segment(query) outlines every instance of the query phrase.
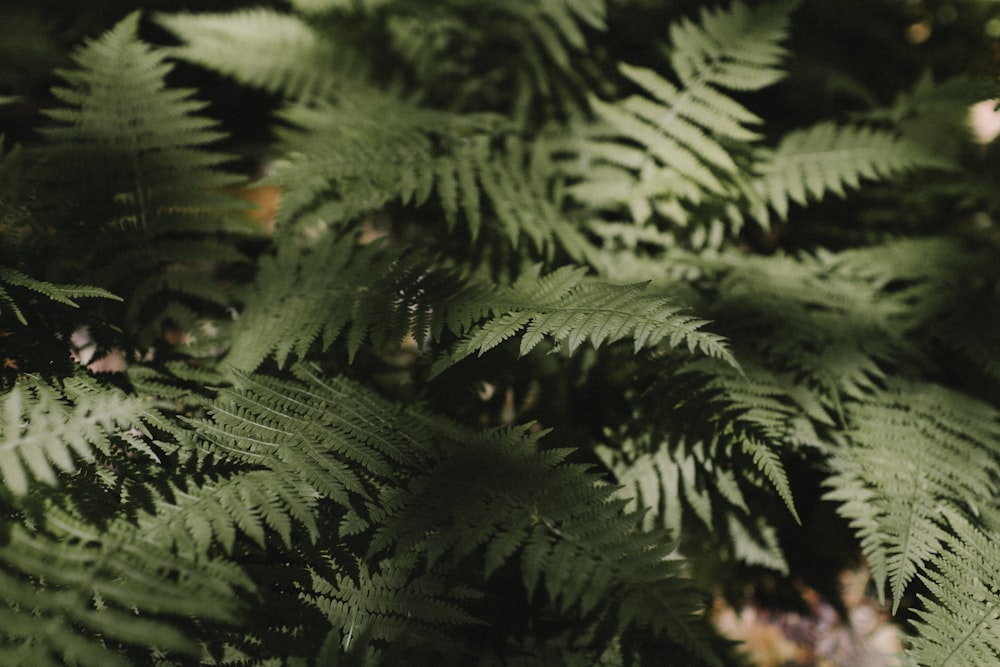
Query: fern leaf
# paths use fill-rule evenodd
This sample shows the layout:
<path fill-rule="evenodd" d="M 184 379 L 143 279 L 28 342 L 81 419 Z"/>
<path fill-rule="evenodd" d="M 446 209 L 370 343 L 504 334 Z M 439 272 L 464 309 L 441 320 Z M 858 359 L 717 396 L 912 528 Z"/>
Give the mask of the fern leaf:
<path fill-rule="evenodd" d="M 753 193 L 741 184 L 742 172 L 737 160 L 738 153 L 760 136 L 748 128 L 763 121 L 722 90 L 756 90 L 773 84 L 783 75 L 780 65 L 785 53 L 780 44 L 787 32 L 791 3 L 772 3 L 753 10 L 739 2 L 728 9 L 702 10 L 699 24 L 686 20 L 672 25 L 673 49 L 669 60 L 680 86 L 651 69 L 629 65 L 620 66 L 620 72 L 643 91 L 611 105 L 591 96 L 591 106 L 603 124 L 588 128 L 583 141 L 569 142 L 571 159 L 556 160 L 572 180 L 569 192 L 581 204 L 614 213 L 627 208 L 634 224 L 645 225 L 657 214 L 681 227 L 688 226 L 694 210 L 707 200 L 739 200 Z M 742 224 L 742 216 L 735 210 L 732 216 L 734 228 Z M 754 210 L 761 207 L 755 202 L 743 208 Z M 587 166 L 580 173 L 574 162 Z"/>
<path fill-rule="evenodd" d="M 495 316 L 471 331 L 449 356 L 436 361 L 431 374 L 439 373 L 449 366 L 474 353 L 481 354 L 524 330 L 519 353 L 526 354 L 545 338 L 564 344 L 571 353 L 587 340 L 596 347 L 632 337 L 635 351 L 665 343 L 671 347 L 685 347 L 691 352 L 706 354 L 736 366 L 735 359 L 721 337 L 700 330 L 707 322 L 687 315 L 668 298 L 644 294 L 647 285 L 615 286 L 584 279 L 577 269 L 564 267 L 543 278 L 539 278 L 539 266 L 522 275 L 513 285 L 492 298 L 489 307 Z M 452 321 L 452 329 L 461 329 L 467 324 Z"/>
<path fill-rule="evenodd" d="M 62 186 L 70 186 L 91 208 L 84 218 L 93 221 L 95 214 L 104 210 L 113 215 L 112 202 L 118 202 L 116 219 L 144 227 L 175 212 L 214 208 L 226 200 L 210 189 L 234 183 L 235 178 L 216 170 L 229 156 L 200 149 L 224 137 L 214 122 L 198 114 L 206 104 L 192 100 L 193 90 L 165 88 L 164 79 L 173 67 L 166 63 L 164 53 L 154 51 L 137 38 L 139 13 L 133 13 L 100 38 L 79 49 L 74 57 L 76 69 L 59 71 L 65 85 L 52 91 L 66 105 L 46 112 L 60 125 L 46 129 L 46 135 L 56 143 L 46 148 L 44 157 L 61 165 Z M 109 220 L 95 220 L 100 225 Z"/>
<path fill-rule="evenodd" d="M 73 300 L 80 298 L 104 298 L 121 301 L 121 298 L 101 288 L 81 285 L 57 285 L 49 282 L 36 279 L 14 269 L 0 266 L 0 282 L 9 285 L 29 289 L 44 296 L 53 301 L 76 308 L 78 304 Z M 22 310 L 7 290 L 0 285 L 0 301 L 5 302 L 22 325 L 27 325 L 27 320 Z"/>
<path fill-rule="evenodd" d="M 699 25 L 687 19 L 671 24 L 670 35 L 672 48 L 671 63 L 681 82 L 690 88 L 706 84 L 734 90 L 758 90 L 772 85 L 785 75 L 780 66 L 787 52 L 778 43 L 786 37 L 789 26 L 789 15 L 795 3 L 789 2 L 772 2 L 757 8 L 751 8 L 741 2 L 735 2 L 727 9 L 701 9 Z"/>
<path fill-rule="evenodd" d="M 455 644 L 442 629 L 451 626 L 467 626 L 481 623 L 458 605 L 466 595 L 450 586 L 446 580 L 432 574 L 414 575 L 411 558 L 403 557 L 395 560 L 384 560 L 372 564 L 358 563 L 358 575 L 356 579 L 343 573 L 343 567 L 331 559 L 327 569 L 312 572 L 312 588 L 315 593 L 307 597 L 307 601 L 318 609 L 344 637 L 344 648 L 348 650 L 353 636 L 361 635 L 362 628 L 370 627 L 372 639 L 390 644 L 414 633 L 418 642 L 426 646 L 447 649 Z"/>
<path fill-rule="evenodd" d="M 304 359 L 314 345 L 325 351 L 346 332 L 347 351 L 351 360 L 369 337 L 377 345 L 400 342 L 406 334 L 415 331 L 424 337 L 424 328 L 414 328 L 430 310 L 429 304 L 438 294 L 430 279 L 423 279 L 421 262 L 408 262 L 390 253 L 382 253 L 376 248 L 359 249 L 351 238 L 339 239 L 330 235 L 305 252 L 279 250 L 276 258 L 263 258 L 254 288 L 247 295 L 247 304 L 240 316 L 242 324 L 230 341 L 230 348 L 222 363 L 237 370 L 252 371 L 271 353 L 282 366 L 292 358 Z"/>
<path fill-rule="evenodd" d="M 934 554 L 929 568 L 921 576 L 930 595 L 919 595 L 926 608 L 915 611 L 919 635 L 913 638 L 910 654 L 921 667 L 957 667 L 961 665 L 989 666 L 1000 660 L 1000 624 L 996 610 L 1000 602 L 1000 536 L 994 531 L 982 532 L 958 513 L 949 510 L 946 514 L 948 527 L 954 534 L 946 548 Z"/>
<path fill-rule="evenodd" d="M 361 60 L 340 42 L 328 39 L 304 19 L 265 8 L 255 8 L 232 13 L 156 14 L 156 22 L 184 41 L 182 45 L 168 49 L 170 55 L 208 68 L 231 77 L 244 84 L 293 98 L 321 97 L 330 92 L 345 74 L 359 75 L 349 64 L 361 65 Z M 252 47 L 255 57 L 251 60 L 246 58 L 247 49 Z"/>
<path fill-rule="evenodd" d="M 319 108 L 301 105 L 290 107 L 281 114 L 296 130 L 283 133 L 287 158 L 279 164 L 272 180 L 281 185 L 284 193 L 276 224 L 279 235 L 321 220 L 337 229 L 354 222 L 358 216 L 395 201 L 420 205 L 435 191 L 449 231 L 462 221 L 473 241 L 486 231 L 516 247 L 522 235 L 530 240 L 535 250 L 550 253 L 559 245 L 576 260 L 585 257 L 586 240 L 561 214 L 549 199 L 543 177 L 531 177 L 529 147 L 511 135 L 511 128 L 496 116 L 485 114 L 451 114 L 422 108 L 375 90 L 359 89 Z M 374 105 L 382 109 L 379 118 L 373 118 L 367 110 Z"/>
<path fill-rule="evenodd" d="M 828 193 L 844 196 L 847 188 L 859 188 L 862 179 L 886 179 L 906 172 L 926 162 L 919 149 L 889 131 L 862 126 L 839 126 L 830 122 L 823 122 L 810 128 L 793 132 L 785 136 L 779 145 L 757 169 L 761 175 L 755 186 L 759 193 L 767 199 L 782 219 L 787 219 L 790 201 L 803 205 L 812 200 L 819 200 Z"/>
<path fill-rule="evenodd" d="M 642 587 L 636 590 L 623 605 L 623 616 L 630 619 L 653 619 L 655 632 L 665 635 L 692 655 L 697 664 L 719 667 L 724 665 L 712 643 L 712 634 L 699 616 L 702 605 L 701 595 L 687 586 L 683 580 L 673 579 Z"/>
<path fill-rule="evenodd" d="M 109 458 L 113 456 L 114 443 L 119 434 L 134 428 L 145 430 L 144 424 L 157 421 L 156 413 L 140 398 L 101 387 L 92 380 L 82 377 L 66 379 L 62 389 L 40 380 L 26 379 L 17 384 L 0 398 L 0 473 L 5 487 L 15 495 L 24 495 L 29 491 L 31 478 L 50 485 L 57 485 L 59 473 L 69 473 L 77 469 L 77 460 L 92 461 L 98 451 Z"/>
<path fill-rule="evenodd" d="M 247 579 L 230 564 L 187 562 L 142 540 L 127 522 L 99 527 L 80 520 L 54 506 L 48 506 L 39 530 L 29 531 L 20 526 L 9 527 L 0 554 L 0 591 L 6 603 L 0 609 L 0 656 L 12 645 L 20 645 L 28 651 L 15 653 L 20 659 L 29 656 L 48 664 L 59 664 L 69 658 L 81 665 L 126 665 L 149 661 L 152 645 L 179 655 L 196 655 L 200 648 L 185 629 L 185 619 L 195 616 L 206 622 L 230 623 L 236 620 L 235 594 L 246 593 Z"/>
<path fill-rule="evenodd" d="M 981 514 L 980 501 L 995 494 L 995 480 L 1000 471 L 996 453 L 1000 451 L 1000 418 L 990 406 L 933 385 L 909 384 L 895 380 L 886 393 L 848 407 L 850 445 L 836 452 L 831 462 L 835 474 L 825 483 L 832 489 L 825 497 L 843 503 L 838 511 L 849 520 L 859 536 L 882 595 L 887 581 L 895 611 L 909 583 L 919 572 L 926 571 L 933 556 L 947 550 L 951 541 L 944 518 L 946 510 L 972 517 Z"/>
<path fill-rule="evenodd" d="M 239 532 L 264 549 L 267 541 L 265 527 L 278 534 L 287 549 L 292 547 L 292 520 L 303 526 L 313 542 L 319 534 L 315 514 L 315 492 L 305 483 L 296 481 L 292 476 L 276 474 L 263 470 L 252 470 L 214 482 L 188 483 L 184 489 L 173 487 L 170 500 L 165 497 L 158 500 L 155 511 L 141 514 L 137 521 L 146 541 L 178 552 L 192 559 L 208 555 L 215 544 L 219 544 L 227 555 L 233 553 Z"/>
<path fill-rule="evenodd" d="M 513 564 L 520 569 L 529 594 L 540 584 L 553 609 L 561 613 L 615 611 L 619 600 L 636 600 L 632 608 L 654 613 L 657 631 L 677 642 L 699 634 L 685 629 L 687 601 L 663 589 L 657 603 L 666 609 L 646 609 L 642 592 L 652 584 L 678 576 L 676 563 L 664 561 L 672 547 L 660 533 L 637 531 L 638 515 L 622 513 L 623 503 L 581 466 L 562 463 L 569 451 L 537 451 L 538 434 L 529 434 L 527 427 L 478 433 L 416 409 L 401 410 L 350 381 L 323 377 L 312 366 L 294 366 L 299 382 L 243 375 L 236 389 L 223 391 L 204 420 L 192 420 L 194 444 L 231 465 L 253 466 L 264 490 L 276 479 L 296 480 L 335 502 L 344 511 L 340 539 L 367 540 L 367 557 L 355 567 L 331 556 L 330 568 L 313 566 L 311 591 L 304 594 L 345 637 L 359 630 L 365 618 L 380 612 L 386 621 L 374 630 L 376 640 L 393 641 L 408 627 L 417 627 L 434 643 L 448 644 L 445 627 L 476 622 L 462 605 L 453 604 L 454 589 L 442 589 L 438 577 L 472 560 L 489 574 Z M 225 509 L 225 523 L 237 524 L 236 516 L 252 520 L 238 531 L 259 542 L 270 511 L 259 496 L 237 494 L 248 505 L 241 509 L 215 499 L 214 488 L 226 497 L 230 482 L 218 481 L 193 490 L 198 501 L 176 503 L 177 523 L 158 530 L 153 519 L 141 519 L 142 530 L 160 543 L 159 535 L 177 536 L 161 543 L 187 552 L 187 540 L 207 540 L 218 528 L 194 526 L 188 518 L 219 514 L 205 503 Z M 341 464 L 359 481 L 342 492 L 328 487 L 342 480 Z M 636 627 L 647 618 L 623 612 L 620 623 Z M 288 525 L 276 515 L 269 521 L 280 536 Z M 250 480 L 245 473 L 231 479 L 234 491 Z"/>
<path fill-rule="evenodd" d="M 677 576 L 676 564 L 664 559 L 673 546 L 656 531 L 649 533 L 637 530 L 638 515 L 622 513 L 623 502 L 611 498 L 613 488 L 595 485 L 581 466 L 557 465 L 566 452 L 533 453 L 521 440 L 524 429 L 489 433 L 473 440 L 467 438 L 460 449 L 441 461 L 407 490 L 404 502 L 385 520 L 386 539 L 395 541 L 398 548 L 421 544 L 431 562 L 453 562 L 482 552 L 491 572 L 498 554 L 514 550 L 519 553 L 521 575 L 528 594 L 534 596 L 540 583 L 546 598 L 564 612 L 579 607 L 585 614 L 609 594 L 620 600 L 619 622 L 624 626 L 642 622 L 680 644 L 696 646 L 707 664 L 719 664 L 696 627 L 691 600 L 679 592 L 686 589 Z M 458 533 L 443 528 L 452 525 L 464 527 Z"/>
<path fill-rule="evenodd" d="M 737 499 L 730 490 L 730 481 L 719 477 L 718 462 L 711 463 L 713 457 L 728 456 L 737 448 L 765 478 L 798 522 L 799 517 L 781 456 L 792 444 L 790 435 L 795 418 L 800 415 L 800 409 L 781 381 L 752 365 L 736 369 L 722 366 L 711 360 L 699 359 L 685 362 L 674 372 L 661 372 L 655 385 L 654 402 L 642 408 L 639 414 L 655 414 L 657 422 L 663 424 L 653 430 L 655 443 L 660 441 L 673 446 L 707 447 L 713 454 L 708 463 L 696 462 L 709 481 L 703 483 L 717 493 Z M 695 461 L 676 454 L 672 457 L 677 464 L 695 465 Z M 710 524 L 711 499 L 698 501 L 707 507 L 703 519 Z M 692 479 L 685 482 L 685 489 L 696 487 Z M 689 495 L 688 502 L 697 500 Z"/>
<path fill-rule="evenodd" d="M 130 305 L 128 316 L 141 322 L 147 343 L 160 336 L 160 322 L 149 310 L 167 310 L 180 296 L 164 289 L 163 270 L 184 267 L 200 277 L 196 280 L 174 281 L 173 286 L 185 285 L 188 293 L 196 281 L 206 278 L 193 263 L 209 257 L 209 261 L 246 261 L 230 247 L 220 253 L 221 244 L 209 236 L 257 235 L 249 218 L 241 214 L 245 205 L 221 190 L 241 180 L 221 168 L 231 158 L 210 148 L 226 134 L 217 130 L 217 122 L 201 114 L 206 104 L 193 99 L 193 90 L 167 88 L 166 79 L 172 69 L 163 52 L 154 50 L 138 38 L 139 13 L 131 14 L 98 39 L 88 42 L 74 54 L 75 68 L 58 72 L 64 83 L 52 92 L 64 105 L 45 112 L 58 123 L 44 131 L 51 143 L 37 151 L 41 164 L 60 164 L 59 170 L 47 170 L 43 182 L 65 195 L 45 206 L 53 220 L 71 221 L 56 241 L 70 247 L 61 249 L 78 259 L 72 266 L 56 265 L 51 270 L 68 276 L 87 266 L 97 285 L 122 295 Z M 206 286 L 199 294 L 215 304 L 225 292 L 215 281 L 216 290 Z M 220 311 L 232 303 L 220 303 Z"/>

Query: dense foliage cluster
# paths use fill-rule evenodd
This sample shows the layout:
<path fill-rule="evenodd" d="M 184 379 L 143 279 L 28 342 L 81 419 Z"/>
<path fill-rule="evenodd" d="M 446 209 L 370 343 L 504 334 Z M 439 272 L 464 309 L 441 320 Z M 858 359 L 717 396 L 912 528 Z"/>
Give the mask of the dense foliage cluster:
<path fill-rule="evenodd" d="M 709 593 L 774 595 L 802 580 L 827 592 L 837 570 L 862 560 L 906 633 L 907 663 L 927 667 L 997 665 L 1000 651 L 1000 147 L 971 131 L 969 108 L 998 96 L 991 41 L 1000 31 L 990 3 L 605 0 L 292 0 L 281 4 L 217 3 L 196 14 L 164 1 L 144 13 L 101 2 L 87 16 L 63 25 L 36 6 L 10 11 L 0 74 L 8 135 L 0 159 L 0 654 L 1 665 L 729 665 L 745 660 L 707 621 Z M 261 216 L 246 199 L 281 196 L 274 217 Z M 249 187 L 248 160 L 266 173 Z"/>

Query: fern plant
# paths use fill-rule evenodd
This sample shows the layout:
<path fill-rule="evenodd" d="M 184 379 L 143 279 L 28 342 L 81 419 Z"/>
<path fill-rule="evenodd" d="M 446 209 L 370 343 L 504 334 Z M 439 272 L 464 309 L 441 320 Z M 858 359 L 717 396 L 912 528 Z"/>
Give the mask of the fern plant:
<path fill-rule="evenodd" d="M 683 3 L 445 0 L 440 2 L 299 0 L 254 7 L 232 1 L 205 13 L 133 12 L 105 3 L 118 20 L 82 43 L 53 77 L 45 112 L 32 117 L 38 131 L 0 155 L 0 660 L 13 665 L 637 664 L 743 665 L 742 649 L 713 628 L 709 595 L 837 575 L 810 567 L 822 552 L 868 563 L 878 597 L 905 627 L 907 660 L 922 666 L 991 664 L 1000 658 L 997 604 L 1000 361 L 997 356 L 996 144 L 976 145 L 956 116 L 998 92 L 987 76 L 947 69 L 889 37 L 901 73 L 888 91 L 880 78 L 808 66 L 823 49 L 808 20 L 822 9 L 815 2 Z M 254 222 L 239 158 L 246 151 L 232 99 L 259 100 L 269 123 L 264 183 L 282 196 L 273 221 Z M 831 520 L 853 537 L 849 544 L 800 544 Z M 830 101 L 817 116 L 812 97 Z"/>

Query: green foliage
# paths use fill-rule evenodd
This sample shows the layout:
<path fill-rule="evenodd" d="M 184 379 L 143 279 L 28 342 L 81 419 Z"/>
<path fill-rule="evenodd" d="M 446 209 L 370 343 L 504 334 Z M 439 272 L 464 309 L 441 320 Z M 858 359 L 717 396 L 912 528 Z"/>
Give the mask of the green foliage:
<path fill-rule="evenodd" d="M 945 517 L 951 512 L 978 518 L 982 512 L 982 500 L 995 494 L 1000 468 L 997 455 L 1000 450 L 1000 414 L 992 407 L 935 386 L 909 386 L 898 381 L 876 397 L 848 408 L 849 445 L 836 452 L 829 463 L 835 473 L 826 482 L 833 489 L 826 497 L 842 503 L 840 510 L 856 530 L 881 592 L 888 578 L 895 611 L 908 583 L 933 555 L 954 550 Z"/>
<path fill-rule="evenodd" d="M 215 263 L 238 263 L 245 260 L 236 247 L 217 241 L 218 234 L 252 234 L 248 219 L 237 215 L 243 207 L 218 189 L 239 180 L 219 169 L 228 156 L 206 149 L 225 135 L 216 128 L 216 123 L 199 113 L 206 105 L 193 99 L 194 90 L 166 88 L 165 80 L 174 66 L 136 37 L 139 15 L 134 13 L 99 39 L 91 41 L 74 54 L 75 69 L 58 72 L 66 85 L 52 89 L 62 106 L 46 111 L 58 124 L 45 129 L 49 142 L 37 154 L 40 185 L 64 193 L 43 209 L 44 214 L 69 226 L 72 231 L 43 242 L 57 245 L 56 253 L 84 249 L 70 262 L 46 267 L 60 278 L 83 270 L 96 284 L 127 298 L 125 321 L 148 341 L 157 335 L 172 301 L 198 300 L 224 308 L 231 305 L 224 286 L 208 281 L 202 266 Z M 108 230 L 117 227 L 126 233 L 109 235 Z"/>
<path fill-rule="evenodd" d="M 48 28 L 31 20 L 58 80 L 24 145 L 3 147 L 0 173 L 0 663 L 126 665 L 482 664 L 725 665 L 740 659 L 712 626 L 707 597 L 761 580 L 790 588 L 821 563 L 855 551 L 868 562 L 878 595 L 906 625 L 908 660 L 921 666 L 994 664 L 1000 657 L 999 584 L 1000 386 L 997 143 L 975 144 L 965 122 L 969 105 L 998 95 L 988 78 L 948 68 L 886 32 L 868 73 L 795 65 L 823 60 L 823 43 L 850 43 L 873 16 L 817 29 L 818 2 L 689 3 L 445 0 L 300 0 L 256 7 L 224 2 L 207 13 L 131 13 L 63 58 Z M 265 190 L 247 191 L 236 158 L 250 152 L 240 116 L 267 114 Z M 823 529 L 824 508 L 854 536 L 853 544 L 805 544 L 803 536 Z M 243 197 L 280 193 L 274 220 L 259 221 Z"/>
<path fill-rule="evenodd" d="M 845 187 L 858 188 L 862 178 L 874 179 L 890 177 L 909 170 L 921 163 L 931 166 L 936 162 L 930 157 L 921 156 L 917 149 L 889 132 L 863 127 L 838 127 L 831 123 L 822 123 L 807 129 L 789 133 L 758 169 L 762 176 L 755 185 L 784 221 L 788 216 L 789 200 L 804 206 L 811 199 L 821 199 L 828 191 L 844 197 Z"/>

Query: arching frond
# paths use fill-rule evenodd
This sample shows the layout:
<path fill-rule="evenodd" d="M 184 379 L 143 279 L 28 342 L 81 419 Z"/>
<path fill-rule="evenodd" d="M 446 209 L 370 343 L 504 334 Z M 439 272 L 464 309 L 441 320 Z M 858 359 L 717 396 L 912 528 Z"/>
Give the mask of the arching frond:
<path fill-rule="evenodd" d="M 86 298 L 106 298 L 120 301 L 120 298 L 104 289 L 82 285 L 58 285 L 33 278 L 13 268 L 0 266 L 0 300 L 22 325 L 28 324 L 24 311 L 4 285 L 26 289 L 42 295 L 55 302 L 75 308 L 79 306 L 73 299 Z"/>
<path fill-rule="evenodd" d="M 820 200 L 828 193 L 844 196 L 846 189 L 859 188 L 862 179 L 885 179 L 899 175 L 927 163 L 929 159 L 920 148 L 902 139 L 894 132 L 862 126 L 839 126 L 830 122 L 824 122 L 810 128 L 793 132 L 783 137 L 780 144 L 755 169 L 762 175 L 753 185 L 784 220 L 788 217 L 789 201 L 804 205 L 811 200 Z"/>
<path fill-rule="evenodd" d="M 780 66 L 786 50 L 780 44 L 787 34 L 791 3 L 773 3 L 754 10 L 738 2 L 728 9 L 702 10 L 699 24 L 686 20 L 672 25 L 670 63 L 679 85 L 649 68 L 626 65 L 619 66 L 622 74 L 643 92 L 611 104 L 592 96 L 591 104 L 602 124 L 587 129 L 583 141 L 568 141 L 571 159 L 559 162 L 573 182 L 568 193 L 584 205 L 611 211 L 627 210 L 634 224 L 645 225 L 655 214 L 682 228 L 690 224 L 695 210 L 708 200 L 741 201 L 756 195 L 743 182 L 747 178 L 737 161 L 760 136 L 749 128 L 762 120 L 724 91 L 755 90 L 771 85 L 784 75 Z M 737 229 L 742 223 L 742 215 L 731 210 L 725 217 Z M 761 201 L 751 201 L 750 210 L 761 210 Z"/>
<path fill-rule="evenodd" d="M 488 312 L 492 317 L 484 323 L 472 328 L 451 354 L 435 365 L 434 372 L 439 372 L 448 366 L 474 353 L 481 355 L 507 339 L 522 333 L 520 354 L 526 354 L 547 337 L 572 352 L 588 340 L 595 347 L 631 337 L 635 351 L 663 344 L 676 348 L 680 347 L 721 359 L 732 365 L 736 363 L 723 338 L 700 330 L 708 322 L 689 315 L 669 298 L 644 294 L 646 285 L 616 286 L 584 279 L 582 270 L 566 267 L 543 277 L 539 275 L 541 267 L 537 266 L 524 274 L 509 288 L 476 300 L 481 313 Z M 446 316 L 454 330 L 467 330 L 481 314 L 457 308 Z"/>
<path fill-rule="evenodd" d="M 931 567 L 920 575 L 931 596 L 920 596 L 927 608 L 915 612 L 920 635 L 913 639 L 912 657 L 921 665 L 933 665 L 939 667 L 957 667 L 961 665 L 991 665 L 1000 659 L 1000 621 L 997 616 L 997 607 L 1000 603 L 1000 537 L 995 528 L 985 533 L 958 513 L 948 510 L 943 515 L 953 536 L 947 548 L 934 554 Z"/>
<path fill-rule="evenodd" d="M 47 268 L 54 282 L 69 282 L 73 273 L 87 266 L 97 285 L 120 295 L 130 304 L 129 315 L 147 325 L 146 343 L 159 335 L 161 322 L 154 313 L 192 289 L 172 290 L 188 282 L 165 280 L 163 270 L 184 267 L 206 280 L 202 262 L 241 262 L 246 260 L 235 248 L 208 241 L 209 234 L 256 236 L 251 220 L 241 214 L 246 206 L 219 190 L 239 179 L 222 168 L 229 156 L 212 150 L 212 145 L 225 136 L 212 120 L 201 114 L 206 104 L 193 99 L 194 90 L 166 88 L 165 79 L 172 69 L 162 52 L 154 50 L 137 38 L 139 14 L 134 12 L 97 40 L 90 41 L 74 55 L 75 68 L 59 72 L 65 84 L 53 91 L 63 105 L 45 112 L 58 124 L 45 130 L 51 143 L 36 152 L 43 164 L 60 166 L 47 172 L 45 183 L 60 190 L 62 196 L 45 207 L 66 230 L 56 241 L 71 246 L 74 262 Z M 197 296 L 224 309 L 231 304 L 225 289 L 205 285 Z"/>
<path fill-rule="evenodd" d="M 79 461 L 92 461 L 98 453 L 110 458 L 115 458 L 117 448 L 124 450 L 142 441 L 127 439 L 129 430 L 148 431 L 149 424 L 159 421 L 155 411 L 140 398 L 106 388 L 83 376 L 68 378 L 60 387 L 41 380 L 26 378 L 0 397 L 0 473 L 4 487 L 13 494 L 23 495 L 29 492 L 32 479 L 56 486 L 60 474 L 72 473 L 77 469 Z M 147 447 L 142 455 L 157 459 L 156 454 Z"/>
<path fill-rule="evenodd" d="M 579 231 L 563 218 L 547 194 L 544 181 L 532 177 L 528 167 L 532 158 L 525 144 L 515 138 L 509 125 L 497 116 L 486 114 L 458 115 L 422 108 L 368 88 L 339 97 L 336 103 L 317 107 L 293 106 L 281 114 L 296 129 L 283 134 L 288 157 L 278 165 L 271 180 L 281 186 L 284 194 L 277 218 L 277 233 L 282 234 L 319 224 L 342 228 L 364 214 L 396 202 L 413 206 L 424 205 L 434 193 L 450 234 L 459 223 L 473 241 L 487 230 L 491 239 L 501 239 L 517 248 L 521 239 L 527 239 L 535 253 L 550 255 L 560 247 L 576 260 L 583 257 L 587 245 Z M 367 111 L 374 106 L 381 110 L 376 118 Z"/>
<path fill-rule="evenodd" d="M 991 406 L 935 385 L 905 383 L 895 380 L 886 392 L 848 407 L 849 445 L 835 451 L 830 463 L 835 473 L 825 482 L 830 489 L 825 498 L 841 503 L 838 511 L 853 524 L 882 592 L 887 581 L 894 609 L 898 607 L 907 586 L 918 573 L 928 571 L 932 557 L 951 549 L 954 537 L 949 534 L 946 513 L 951 511 L 970 518 L 982 515 L 982 500 L 996 493 L 996 481 L 1000 476 L 1000 416 Z"/>
<path fill-rule="evenodd" d="M 348 77 L 353 78 L 362 73 L 355 68 L 363 67 L 363 61 L 345 40 L 331 40 L 303 18 L 261 7 L 223 14 L 201 13 L 158 14 L 155 21 L 182 40 L 183 44 L 168 50 L 171 56 L 203 66 L 232 77 L 241 83 L 292 98 L 321 98 L 329 94 Z M 247 59 L 248 48 L 253 50 L 254 58 Z"/>

